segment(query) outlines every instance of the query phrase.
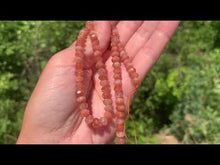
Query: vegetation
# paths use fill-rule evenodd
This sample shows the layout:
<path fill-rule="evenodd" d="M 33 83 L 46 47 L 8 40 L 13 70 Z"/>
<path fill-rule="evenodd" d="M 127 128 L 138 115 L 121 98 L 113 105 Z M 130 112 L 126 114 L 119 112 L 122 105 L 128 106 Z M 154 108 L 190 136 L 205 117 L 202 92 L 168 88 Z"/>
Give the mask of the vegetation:
<path fill-rule="evenodd" d="M 160 59 L 146 77 L 138 91 L 131 107 L 131 114 L 136 123 L 137 138 L 139 143 L 146 143 L 147 138 L 149 143 L 158 143 L 154 135 L 162 131 L 166 132 L 174 136 L 182 143 L 220 143 L 220 57 L 220 21 L 183 21 L 179 26 L 174 36 L 165 49 Z M 15 143 L 21 127 L 25 106 L 38 79 L 40 74 L 46 63 L 52 55 L 68 46 L 75 40 L 79 30 L 81 29 L 85 22 L 81 21 L 12 21 L 8 22 L 2 21 L 0 24 L 0 143 Z M 134 134 L 132 121 L 128 120 L 126 127 L 126 134 L 133 140 Z"/>

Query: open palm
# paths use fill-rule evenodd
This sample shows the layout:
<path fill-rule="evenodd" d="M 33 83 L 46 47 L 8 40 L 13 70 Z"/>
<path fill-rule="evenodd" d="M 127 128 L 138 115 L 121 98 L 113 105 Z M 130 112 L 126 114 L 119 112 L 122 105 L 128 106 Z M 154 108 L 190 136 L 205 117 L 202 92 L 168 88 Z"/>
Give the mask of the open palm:
<path fill-rule="evenodd" d="M 22 128 L 17 143 L 57 143 L 80 144 L 91 144 L 89 143 L 102 144 L 111 143 L 114 138 L 115 131 L 114 122 L 105 128 L 96 130 L 89 128 L 85 122 L 80 116 L 80 112 L 76 101 L 75 92 L 75 70 L 74 65 L 75 49 L 74 51 L 75 43 L 73 43 L 70 47 L 54 55 L 47 64 L 35 88 L 27 105 L 24 116 Z M 147 73 L 157 60 L 165 46 L 173 34 L 178 24 L 178 21 L 114 21 L 119 31 L 120 39 L 132 61 L 133 64 L 140 76 L 140 82 L 143 80 Z M 101 96 L 101 91 L 97 74 L 93 68 L 94 61 L 90 44 L 88 43 L 86 50 L 86 74 L 85 81 L 87 92 L 87 102 L 91 105 L 93 114 L 96 117 L 102 117 L 104 113 L 104 107 Z M 108 72 L 111 87 L 113 87 L 113 71 L 109 48 L 111 27 L 110 25 L 111 21 L 96 21 L 95 26 L 96 32 L 98 36 Z M 128 100 L 128 96 L 133 89 L 134 88 L 123 65 L 122 67 L 122 73 L 124 97 Z M 112 89 L 113 100 L 114 102 L 114 92 Z"/>

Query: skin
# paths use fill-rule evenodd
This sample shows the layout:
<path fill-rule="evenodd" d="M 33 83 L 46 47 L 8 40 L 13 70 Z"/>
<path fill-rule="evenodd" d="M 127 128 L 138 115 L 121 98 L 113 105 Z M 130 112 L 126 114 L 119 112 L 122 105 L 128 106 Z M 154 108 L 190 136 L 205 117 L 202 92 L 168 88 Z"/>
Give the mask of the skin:
<path fill-rule="evenodd" d="M 74 60 L 75 52 L 75 42 L 71 46 L 57 53 L 49 60 L 40 77 L 26 107 L 21 131 L 16 144 L 107 144 L 113 142 L 115 135 L 114 121 L 108 127 L 96 130 L 90 128 L 80 116 L 80 112 L 76 101 L 75 92 Z M 152 67 L 157 61 L 166 45 L 174 33 L 180 21 L 95 21 L 95 30 L 98 36 L 105 61 L 111 87 L 113 87 L 113 72 L 111 59 L 109 56 L 110 31 L 111 23 L 117 24 L 117 27 L 120 35 L 120 39 L 132 61 L 133 65 L 136 69 L 141 82 Z M 91 43 L 87 40 L 86 55 L 88 60 L 85 61 L 86 65 L 86 71 L 85 80 L 87 96 L 87 101 L 91 106 L 91 108 L 95 117 L 102 117 L 104 113 L 104 106 L 102 102 L 99 82 L 96 71 L 93 68 L 94 62 L 92 54 Z M 134 88 L 126 71 L 122 64 L 122 73 L 124 97 L 127 102 L 133 95 Z M 114 102 L 114 92 L 112 88 L 113 100 Z"/>

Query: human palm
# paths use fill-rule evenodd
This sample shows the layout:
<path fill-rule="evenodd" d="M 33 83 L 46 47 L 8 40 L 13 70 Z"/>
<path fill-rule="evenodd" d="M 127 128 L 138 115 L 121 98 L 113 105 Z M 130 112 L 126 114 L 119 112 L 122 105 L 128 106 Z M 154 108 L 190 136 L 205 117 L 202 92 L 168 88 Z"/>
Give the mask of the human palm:
<path fill-rule="evenodd" d="M 114 138 L 115 132 L 114 121 L 108 127 L 96 130 L 90 128 L 80 116 L 80 112 L 76 101 L 75 90 L 75 70 L 74 65 L 75 49 L 75 42 L 70 47 L 56 54 L 50 59 L 41 75 L 28 103 L 25 112 L 22 128 L 17 143 L 48 143 L 87 144 L 95 143 L 96 144 L 100 144 L 111 143 Z M 109 43 L 110 43 L 111 23 L 117 24 L 118 32 L 119 30 L 120 39 L 132 61 L 133 64 L 140 76 L 140 82 L 142 81 L 151 67 L 155 64 L 166 44 L 173 34 L 178 24 L 178 21 L 113 21 L 95 21 L 95 30 L 98 36 L 100 42 L 100 46 L 103 52 L 103 58 L 105 61 L 111 87 L 113 84 L 113 70 L 110 56 Z M 91 43 L 87 40 L 86 54 L 86 58 L 85 62 L 86 68 L 85 82 L 87 95 L 87 100 L 95 117 L 102 117 L 104 113 L 104 105 L 101 96 L 101 89 L 96 71 L 93 66 L 95 62 L 92 53 Z M 124 67 L 122 67 L 122 81 L 125 100 L 127 100 L 134 88 Z M 113 87 L 111 93 L 114 94 Z"/>

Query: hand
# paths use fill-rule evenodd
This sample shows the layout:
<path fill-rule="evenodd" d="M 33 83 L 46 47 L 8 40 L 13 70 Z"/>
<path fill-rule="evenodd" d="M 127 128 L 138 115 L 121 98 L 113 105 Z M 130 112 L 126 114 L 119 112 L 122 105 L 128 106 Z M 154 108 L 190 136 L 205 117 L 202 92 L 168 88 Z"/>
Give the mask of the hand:
<path fill-rule="evenodd" d="M 94 143 L 99 144 L 111 143 L 113 141 L 115 133 L 115 129 L 111 124 L 108 128 L 97 131 L 89 128 L 85 122 L 80 116 L 80 112 L 76 101 L 75 92 L 74 59 L 75 49 L 74 51 L 75 43 L 73 43 L 70 47 L 56 54 L 50 59 L 42 73 L 28 103 L 25 111 L 22 128 L 17 143 L 49 143 L 86 144 Z M 111 23 L 116 24 L 119 32 L 121 41 L 131 59 L 134 66 L 140 76 L 140 82 L 142 81 L 148 72 L 158 59 L 167 43 L 173 34 L 179 22 L 177 21 L 115 21 Z M 97 73 L 92 73 L 91 66 L 95 63 L 91 56 L 92 52 L 91 45 L 88 45 L 86 51 L 87 60 L 85 61 L 87 66 L 86 73 L 86 79 L 85 83 L 87 87 L 88 101 L 92 106 L 93 115 L 96 117 L 102 117 L 104 112 L 104 106 L 100 97 L 102 92 L 99 90 L 99 81 L 97 77 Z M 95 27 L 100 43 L 101 48 L 105 59 L 111 86 L 113 85 L 113 79 L 112 74 L 113 72 L 111 60 L 110 61 L 108 47 L 110 40 L 110 21 L 95 21 Z M 126 100 L 132 90 L 134 88 L 124 68 L 122 68 L 123 89 Z M 114 92 L 112 88 L 112 93 Z"/>

